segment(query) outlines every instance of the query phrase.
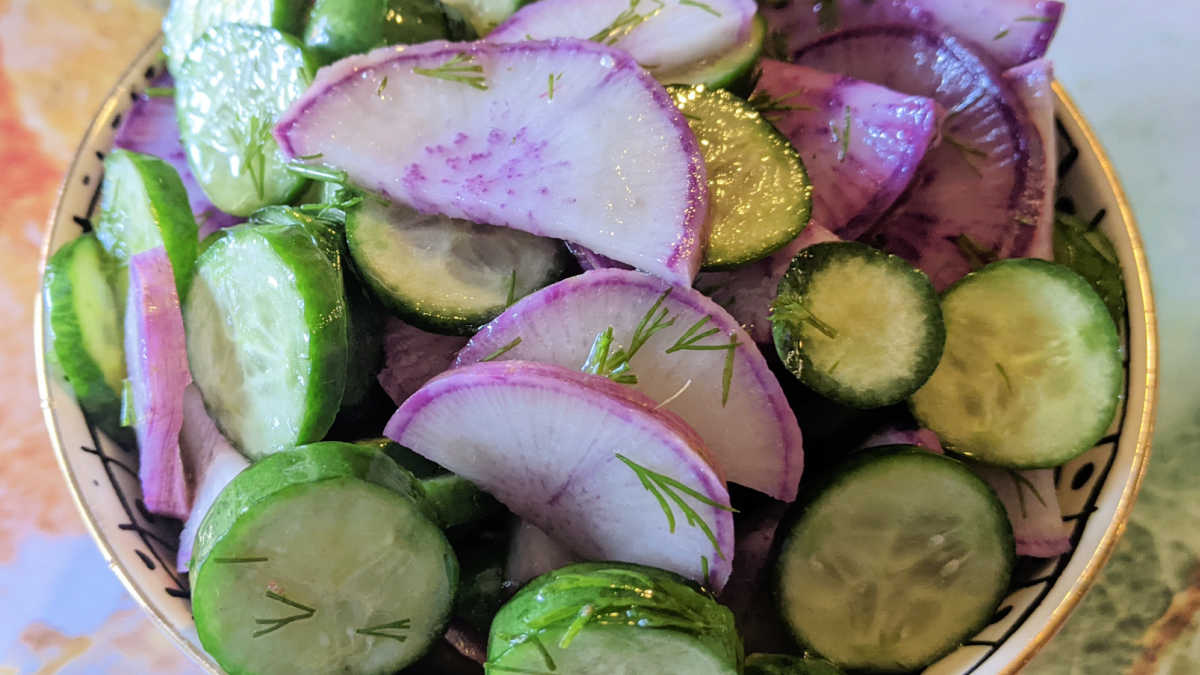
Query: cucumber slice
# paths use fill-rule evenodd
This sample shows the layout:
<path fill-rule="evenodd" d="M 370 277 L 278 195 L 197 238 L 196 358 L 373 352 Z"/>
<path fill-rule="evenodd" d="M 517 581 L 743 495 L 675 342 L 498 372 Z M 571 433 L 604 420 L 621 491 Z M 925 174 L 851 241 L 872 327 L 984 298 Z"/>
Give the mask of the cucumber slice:
<path fill-rule="evenodd" d="M 801 160 L 789 141 L 745 101 L 725 91 L 700 85 L 695 87 L 670 87 L 669 91 L 699 141 L 707 169 L 710 198 L 711 231 L 702 265 L 707 270 L 735 267 L 767 256 L 797 237 L 807 224 L 810 216 L 812 188 Z"/>
<path fill-rule="evenodd" d="M 192 567 L 192 599 L 197 631 L 204 647 L 229 673 L 392 673 L 418 659 L 443 633 L 458 582 L 458 564 L 446 538 L 431 519 L 417 482 L 378 450 L 344 443 L 319 443 L 274 455 L 237 475 L 221 493 L 199 528 Z"/>
<path fill-rule="evenodd" d="M 859 408 L 877 408 L 903 401 L 926 382 L 940 361 L 945 343 L 945 329 L 938 298 L 927 276 L 902 259 L 856 242 L 827 242 L 808 247 L 799 253 L 780 282 L 771 318 L 776 349 L 786 367 L 815 392 L 844 405 Z"/>
<path fill-rule="evenodd" d="M 783 654 L 764 654 L 760 653 L 747 656 L 745 675 L 844 675 L 844 671 L 828 661 L 816 658 L 795 656 Z"/>
<path fill-rule="evenodd" d="M 74 393 L 81 407 L 98 426 L 114 439 L 132 440 L 128 430 L 121 427 L 121 391 L 126 372 L 120 306 L 110 284 L 103 250 L 94 235 L 85 234 L 64 245 L 47 261 L 43 282 L 43 295 L 48 323 L 48 355 L 52 355 Z"/>
<path fill-rule="evenodd" d="M 331 62 L 352 54 L 362 53 L 378 47 L 395 44 L 414 44 L 443 39 L 455 41 L 473 39 L 473 31 L 457 11 L 448 12 L 442 3 L 435 0 L 315 0 L 304 33 L 304 42 L 325 62 Z"/>
<path fill-rule="evenodd" d="M 518 299 L 561 278 L 568 257 L 560 242 L 511 229 L 478 224 L 437 215 L 425 215 L 398 203 L 387 207 L 370 197 L 348 212 L 346 230 L 349 249 L 356 265 L 380 300 L 403 319 L 421 328 L 437 333 L 470 335 Z"/>
<path fill-rule="evenodd" d="M 663 570 L 629 564 L 611 562 L 575 564 L 534 579 L 500 610 L 492 624 L 485 669 L 490 673 L 604 673 L 608 675 L 657 675 L 671 673 L 735 675 L 741 671 L 742 649 L 731 612 L 687 580 Z"/>
<path fill-rule="evenodd" d="M 168 67 L 171 73 L 178 75 L 187 53 L 194 42 L 211 27 L 223 23 L 236 23 L 274 27 L 283 32 L 298 35 L 303 25 L 303 11 L 308 4 L 308 0 L 171 0 L 163 23 L 164 45 L 163 50 L 167 57 Z"/>
<path fill-rule="evenodd" d="M 176 79 L 176 101 L 181 136 L 192 172 L 210 200 L 224 212 L 243 217 L 263 206 L 290 202 L 302 193 L 307 180 L 286 170 L 287 159 L 270 133 L 277 119 L 307 88 L 317 67 L 298 40 L 273 28 L 236 24 L 220 24 L 206 31 L 191 47 Z"/>
<path fill-rule="evenodd" d="M 781 613 L 798 640 L 843 668 L 882 672 L 908 672 L 929 664 L 986 625 L 1007 589 L 1015 557 L 1012 533 L 1003 506 L 988 486 L 960 462 L 909 446 L 896 446 L 855 458 L 804 504 L 794 522 L 781 527 L 782 542 L 775 575 Z"/>
<path fill-rule="evenodd" d="M 110 256 L 124 266 L 134 254 L 165 245 L 175 277 L 176 288 L 180 298 L 185 298 L 192 278 L 198 244 L 198 229 L 188 201 L 186 190 L 177 172 L 166 162 L 156 157 L 118 149 L 111 152 L 104 160 L 105 172 L 101 193 L 101 214 L 96 224 L 96 237 Z M 118 283 L 119 301 L 123 303 L 126 279 L 122 273 Z"/>
<path fill-rule="evenodd" d="M 460 12 L 473 28 L 479 37 L 484 37 L 521 7 L 533 0 L 442 0 L 444 4 Z"/>
<path fill-rule="evenodd" d="M 947 339 L 944 358 L 928 382 L 912 398 L 912 410 L 923 425 L 936 432 L 946 447 L 986 463 L 1015 468 L 1046 468 L 1060 465 L 1095 445 L 1112 421 L 1121 395 L 1123 372 L 1118 335 L 1105 305 L 1085 279 L 1063 266 L 1037 259 L 998 261 L 970 275 L 947 290 L 942 300 Z"/>
<path fill-rule="evenodd" d="M 346 310 L 342 276 L 311 237 L 296 227 L 273 225 L 244 225 L 231 228 L 199 258 L 193 291 L 184 308 L 189 358 L 196 383 L 212 416 L 229 440 L 251 459 L 259 459 L 271 452 L 322 438 L 331 425 L 343 396 L 348 360 Z"/>
<path fill-rule="evenodd" d="M 749 95 L 754 88 L 757 66 L 763 51 L 767 27 L 766 19 L 756 13 L 747 38 L 722 54 L 707 58 L 675 72 L 656 73 L 656 77 L 665 84 L 695 85 L 702 84 L 712 89 L 725 89 L 741 96 Z"/>

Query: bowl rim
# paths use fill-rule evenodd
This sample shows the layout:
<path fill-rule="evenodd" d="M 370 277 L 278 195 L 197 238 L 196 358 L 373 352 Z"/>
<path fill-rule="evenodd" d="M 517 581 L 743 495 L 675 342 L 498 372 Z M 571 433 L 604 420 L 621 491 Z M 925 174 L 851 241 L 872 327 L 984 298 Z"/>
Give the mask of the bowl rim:
<path fill-rule="evenodd" d="M 1013 659 L 998 671 L 998 675 L 1016 675 L 1061 630 L 1067 619 L 1096 582 L 1100 572 L 1111 557 L 1123 533 L 1146 473 L 1157 416 L 1159 353 L 1157 314 L 1144 242 L 1126 193 L 1108 154 L 1072 97 L 1058 80 L 1052 82 L 1053 93 L 1082 135 L 1083 142 L 1094 154 L 1108 187 L 1112 190 L 1126 235 L 1129 239 L 1135 277 L 1132 281 L 1142 298 L 1144 307 L 1139 320 L 1145 332 L 1145 373 L 1142 403 L 1130 475 L 1121 491 L 1113 518 L 1107 525 L 1098 545 L 1081 574 L 1052 612 L 1047 622 Z M 34 352 L 39 404 L 56 460 L 77 509 L 89 534 L 98 547 L 107 565 L 134 600 L 159 628 L 198 665 L 212 675 L 223 675 L 208 655 L 153 606 L 115 554 L 112 546 L 84 501 L 78 481 L 67 460 L 57 419 L 49 401 L 49 378 L 45 358 L 44 306 L 40 281 L 44 274 L 56 223 L 60 220 L 69 180 L 76 172 L 85 152 L 85 141 L 94 135 L 108 117 L 109 110 L 120 102 L 119 92 L 152 53 L 161 51 L 162 36 L 159 32 L 133 59 L 109 90 L 87 128 L 58 188 L 39 249 L 38 290 L 34 298 Z M 1124 410 L 1125 416 L 1136 411 Z"/>

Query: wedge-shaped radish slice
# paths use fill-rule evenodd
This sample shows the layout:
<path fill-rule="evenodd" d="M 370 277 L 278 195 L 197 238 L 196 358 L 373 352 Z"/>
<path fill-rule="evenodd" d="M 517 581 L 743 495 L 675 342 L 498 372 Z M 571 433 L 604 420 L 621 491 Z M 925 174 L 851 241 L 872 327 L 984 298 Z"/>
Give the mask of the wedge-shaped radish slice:
<path fill-rule="evenodd" d="M 873 82 L 898 91 L 933 98 L 947 110 L 940 145 L 926 155 L 907 196 L 862 239 L 908 260 L 928 274 L 939 291 L 990 259 L 1030 256 L 1038 236 L 1037 220 L 1048 197 L 1044 177 L 1045 151 L 1038 132 L 1016 93 L 987 59 L 960 40 L 918 28 L 888 25 L 852 29 L 833 34 L 797 52 L 797 63 Z"/>
<path fill-rule="evenodd" d="M 762 61 L 762 74 L 751 102 L 796 146 L 814 187 L 812 221 L 847 239 L 855 239 L 867 231 L 908 187 L 922 158 L 936 139 L 939 114 L 933 99 L 902 94 L 881 86 L 835 74 L 772 60 Z"/>
<path fill-rule="evenodd" d="M 785 274 L 793 258 L 803 249 L 818 243 L 843 240 L 839 237 L 813 221 L 792 242 L 764 260 L 728 271 L 700 273 L 696 278 L 695 287 L 729 312 L 743 327 L 757 343 L 766 344 L 772 341 L 772 330 L 769 318 L 771 305 L 777 295 L 779 282 Z"/>
<path fill-rule="evenodd" d="M 1053 261 L 1053 231 L 1055 218 L 1054 197 L 1057 187 L 1057 139 L 1055 121 L 1053 83 L 1054 77 L 1052 63 L 1046 59 L 1037 59 L 1004 72 L 1003 77 L 1012 86 L 1032 120 L 1045 150 L 1041 170 L 1046 197 L 1042 202 L 1036 222 L 1037 230 L 1029 252 L 1029 256 Z"/>
<path fill-rule="evenodd" d="M 566 37 L 594 40 L 629 52 L 638 63 L 667 82 L 692 83 L 673 79 L 671 75 L 689 70 L 689 66 L 721 56 L 749 37 L 757 6 L 752 0 L 711 0 L 702 3 L 689 0 L 542 0 L 521 9 L 488 35 L 488 40 L 495 42 L 514 42 Z"/>
<path fill-rule="evenodd" d="M 673 286 L 637 271 L 608 269 L 588 272 L 554 284 L 517 302 L 474 336 L 457 358 L 458 365 L 494 358 L 539 361 L 579 370 L 587 361 L 599 334 L 612 327 L 611 353 L 642 343 L 628 362 L 639 390 L 691 424 L 712 451 L 730 480 L 786 501 L 794 500 L 803 465 L 802 439 L 796 418 L 764 358 L 735 319 L 708 298 L 693 289 Z"/>
<path fill-rule="evenodd" d="M 187 518 L 191 505 L 191 494 L 185 479 L 179 444 L 179 436 L 183 415 L 183 392 L 191 382 L 183 323 L 174 275 L 165 248 L 160 247 L 134 254 L 129 261 L 129 284 L 125 321 L 125 356 L 134 415 L 133 423 L 139 447 L 139 474 L 145 506 L 150 512 L 180 519 Z"/>
<path fill-rule="evenodd" d="M 676 282 L 689 284 L 697 268 L 706 236 L 708 193 L 705 170 L 696 138 L 664 89 L 624 52 L 590 42 L 563 40 L 551 42 L 449 44 L 439 42 L 403 48 L 386 48 L 340 61 L 321 71 L 309 91 L 284 116 L 275 133 L 285 151 L 293 157 L 320 155 L 320 161 L 346 171 L 354 182 L 421 210 L 578 242 L 600 253 Z"/>
<path fill-rule="evenodd" d="M 1003 68 L 1011 67 L 1043 56 L 1056 32 L 1065 4 L 1051 0 L 991 0 L 976 2 L 957 0 L 839 0 L 819 3 L 819 9 L 815 9 L 812 0 L 786 0 L 761 4 L 772 33 L 786 36 L 784 50 L 789 54 L 815 41 L 828 32 L 878 24 L 906 24 L 958 36 L 977 45 Z"/>
<path fill-rule="evenodd" d="M 730 574 L 733 556 L 733 525 L 725 482 L 708 458 L 702 440 L 681 420 L 639 392 L 602 377 L 552 365 L 526 362 L 481 363 L 453 370 L 433 379 L 401 406 L 385 428 L 385 435 L 478 485 L 512 510 L 586 559 L 627 561 L 668 569 L 721 589 Z"/>

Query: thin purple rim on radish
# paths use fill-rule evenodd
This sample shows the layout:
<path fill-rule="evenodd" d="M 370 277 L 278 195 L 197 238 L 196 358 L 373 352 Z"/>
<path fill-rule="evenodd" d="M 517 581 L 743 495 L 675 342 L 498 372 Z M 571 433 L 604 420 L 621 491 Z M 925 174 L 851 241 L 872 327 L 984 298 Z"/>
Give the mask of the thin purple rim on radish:
<path fill-rule="evenodd" d="M 296 147 L 295 137 L 303 134 L 302 121 L 320 102 L 342 89 L 391 68 L 402 68 L 407 64 L 419 65 L 466 55 L 473 57 L 515 53 L 546 54 L 557 52 L 580 53 L 597 57 L 609 70 L 600 85 L 620 75 L 629 77 L 643 88 L 653 106 L 662 112 L 664 120 L 675 130 L 680 143 L 679 152 L 685 158 L 687 173 L 683 212 L 673 244 L 662 260 L 663 270 L 653 270 L 674 281 L 689 284 L 698 270 L 709 227 L 707 174 L 699 144 L 685 119 L 664 88 L 625 52 L 591 42 L 574 39 L 557 39 L 549 41 L 502 44 L 482 42 L 459 44 L 438 41 L 408 47 L 382 47 L 366 54 L 348 57 L 319 70 L 311 86 L 280 119 L 273 132 L 283 152 L 292 159 L 305 153 Z M 422 212 L 436 212 L 437 204 L 410 200 L 413 207 Z M 542 231 L 536 226 L 519 228 L 538 235 L 563 237 L 567 233 Z M 394 198 L 385 185 L 366 184 L 366 188 L 379 190 L 385 197 Z M 467 213 L 466 217 L 477 222 L 487 220 Z M 508 225 L 502 222 L 491 222 L 496 225 Z"/>

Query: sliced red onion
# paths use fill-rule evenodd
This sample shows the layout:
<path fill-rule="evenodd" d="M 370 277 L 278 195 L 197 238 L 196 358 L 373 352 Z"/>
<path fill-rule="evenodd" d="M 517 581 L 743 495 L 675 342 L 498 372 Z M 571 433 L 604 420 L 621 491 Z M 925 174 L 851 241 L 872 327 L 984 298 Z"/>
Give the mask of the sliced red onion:
<path fill-rule="evenodd" d="M 115 147 L 155 156 L 169 163 L 178 173 L 187 192 L 190 206 L 199 227 L 200 239 L 219 229 L 237 224 L 238 219 L 221 211 L 210 202 L 192 173 L 180 139 L 173 96 L 150 96 L 142 93 L 125 115 L 114 139 Z M 166 72 L 150 82 L 150 87 L 162 90 L 173 89 L 174 79 Z"/>
<path fill-rule="evenodd" d="M 164 247 L 137 253 L 129 260 L 129 284 L 125 323 L 125 350 L 128 376 L 136 419 L 134 424 L 140 455 L 139 475 L 146 507 L 152 513 L 183 519 L 187 517 L 191 507 L 191 496 L 184 475 L 184 468 L 180 455 L 179 436 L 183 415 L 183 391 L 191 382 L 182 317 L 173 272 Z"/>
<path fill-rule="evenodd" d="M 815 41 L 829 32 L 878 24 L 902 24 L 955 35 L 976 45 L 1005 69 L 1043 56 L 1056 31 L 1065 6 L 1062 2 L 1043 0 L 831 0 L 817 3 L 812 0 L 786 0 L 782 2 L 759 3 L 772 33 L 786 36 L 786 52 L 791 53 Z"/>
<path fill-rule="evenodd" d="M 880 447 L 892 445 L 911 445 L 926 449 L 935 454 L 941 455 L 945 453 L 936 434 L 928 429 L 902 429 L 890 427 L 878 431 L 864 441 L 861 447 L 866 448 Z"/>
<path fill-rule="evenodd" d="M 1010 83 L 1029 114 L 1045 148 L 1042 172 L 1046 197 L 1041 204 L 1041 209 L 1037 219 L 1037 230 L 1029 252 L 1029 256 L 1053 261 L 1053 231 L 1055 215 L 1054 198 L 1057 187 L 1057 139 L 1052 85 L 1054 78 L 1052 63 L 1046 59 L 1038 59 L 1005 71 L 1002 76 Z"/>
<path fill-rule="evenodd" d="M 844 30 L 817 41 L 796 54 L 797 63 L 871 81 L 901 92 L 932 97 L 947 110 L 941 144 L 926 155 L 908 194 L 863 239 L 907 259 L 927 273 L 937 288 L 941 290 L 990 258 L 1027 257 L 1033 252 L 1038 232 L 1037 222 L 1047 199 L 1044 170 L 1047 155 L 1039 134 L 1019 97 L 989 60 L 958 39 L 913 27 L 886 25 Z"/>
<path fill-rule="evenodd" d="M 1070 528 L 1063 520 L 1058 498 L 1052 469 L 1017 471 L 970 463 L 971 468 L 991 486 L 1004 504 L 1012 526 L 1018 555 L 1045 558 L 1055 557 L 1070 550 Z"/>
<path fill-rule="evenodd" d="M 881 86 L 802 66 L 765 59 L 754 96 L 760 100 L 765 115 L 787 137 L 800 154 L 813 186 L 812 221 L 846 239 L 856 239 L 868 230 L 908 187 L 922 158 L 935 142 L 940 124 L 938 106 L 932 99 L 898 93 Z"/>
<path fill-rule="evenodd" d="M 384 366 L 377 377 L 379 384 L 398 407 L 430 379 L 451 367 L 459 350 L 466 345 L 468 338 L 435 334 L 418 329 L 398 319 L 389 318 L 385 326 L 384 342 Z"/>
<path fill-rule="evenodd" d="M 811 222 L 797 238 L 766 259 L 728 271 L 700 273 L 697 277 L 695 287 L 725 308 L 745 329 L 755 342 L 762 344 L 771 343 L 770 307 L 777 294 L 779 282 L 786 272 L 792 260 L 799 251 L 812 245 L 828 241 L 842 241 L 839 237 L 823 227 Z"/>
<path fill-rule="evenodd" d="M 188 571 L 195 538 L 201 522 L 224 487 L 238 474 L 250 465 L 249 461 L 235 449 L 221 433 L 207 411 L 198 388 L 192 383 L 185 389 L 183 397 L 183 418 L 179 438 L 179 446 L 188 482 L 194 496 L 192 506 L 182 528 L 177 556 L 177 569 L 181 572 Z"/>

